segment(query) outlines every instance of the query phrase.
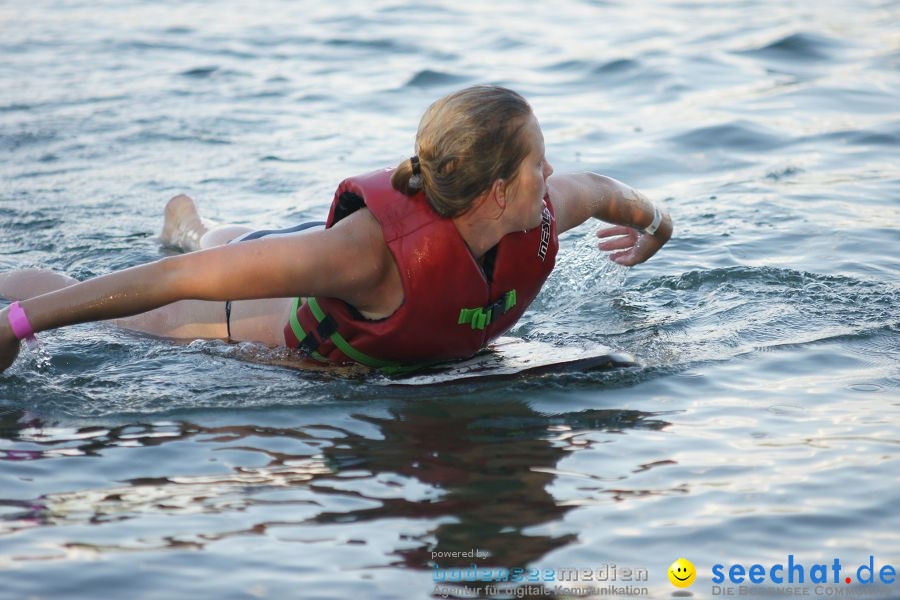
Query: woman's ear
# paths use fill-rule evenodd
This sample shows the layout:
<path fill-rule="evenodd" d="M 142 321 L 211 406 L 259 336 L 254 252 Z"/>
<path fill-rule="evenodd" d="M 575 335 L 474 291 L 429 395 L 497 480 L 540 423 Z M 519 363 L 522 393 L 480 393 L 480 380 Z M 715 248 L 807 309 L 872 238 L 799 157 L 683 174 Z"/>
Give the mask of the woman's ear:
<path fill-rule="evenodd" d="M 496 204 L 500 210 L 500 215 L 505 210 L 507 203 L 507 185 L 505 179 L 496 179 L 493 184 L 490 191 L 490 199 Z"/>

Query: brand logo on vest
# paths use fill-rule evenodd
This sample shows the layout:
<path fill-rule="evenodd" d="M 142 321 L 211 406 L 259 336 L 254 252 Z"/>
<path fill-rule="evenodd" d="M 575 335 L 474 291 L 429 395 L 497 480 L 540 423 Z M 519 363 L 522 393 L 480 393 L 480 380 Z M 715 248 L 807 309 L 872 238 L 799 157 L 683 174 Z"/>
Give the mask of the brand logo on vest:
<path fill-rule="evenodd" d="M 538 256 L 542 262 L 545 260 L 549 247 L 551 232 L 551 215 L 549 209 L 545 206 L 542 213 L 541 232 L 540 248 L 539 246 Z"/>

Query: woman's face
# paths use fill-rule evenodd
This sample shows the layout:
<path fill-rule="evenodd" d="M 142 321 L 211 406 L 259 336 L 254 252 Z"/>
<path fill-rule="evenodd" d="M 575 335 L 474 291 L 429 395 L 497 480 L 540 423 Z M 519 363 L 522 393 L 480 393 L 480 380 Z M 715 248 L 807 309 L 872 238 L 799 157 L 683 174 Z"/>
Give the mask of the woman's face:
<path fill-rule="evenodd" d="M 537 119 L 531 114 L 523 130 L 530 148 L 528 154 L 518 168 L 516 177 L 508 189 L 506 210 L 510 212 L 510 217 L 514 222 L 514 230 L 528 230 L 540 225 L 545 204 L 543 199 L 547 192 L 547 180 L 553 172 L 553 168 L 545 157 L 544 139 Z"/>

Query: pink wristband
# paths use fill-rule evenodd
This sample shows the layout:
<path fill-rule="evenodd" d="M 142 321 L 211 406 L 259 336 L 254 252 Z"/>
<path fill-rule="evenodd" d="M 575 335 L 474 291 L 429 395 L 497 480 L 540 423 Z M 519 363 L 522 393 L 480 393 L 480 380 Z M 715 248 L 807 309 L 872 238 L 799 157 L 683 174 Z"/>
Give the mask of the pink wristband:
<path fill-rule="evenodd" d="M 29 341 L 35 341 L 34 331 L 29 321 L 25 312 L 17 301 L 9 305 L 8 321 L 14 335 L 20 340 L 25 339 Z"/>

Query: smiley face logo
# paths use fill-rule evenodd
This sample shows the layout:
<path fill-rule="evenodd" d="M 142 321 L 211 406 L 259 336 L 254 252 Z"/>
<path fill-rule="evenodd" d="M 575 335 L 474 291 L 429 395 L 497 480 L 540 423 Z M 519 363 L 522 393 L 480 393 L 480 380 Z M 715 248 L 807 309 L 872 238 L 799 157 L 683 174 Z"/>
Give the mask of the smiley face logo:
<path fill-rule="evenodd" d="M 676 587 L 683 588 L 690 586 L 694 581 L 696 577 L 696 570 L 693 564 L 684 558 L 680 558 L 669 567 L 668 576 L 671 583 Z"/>

